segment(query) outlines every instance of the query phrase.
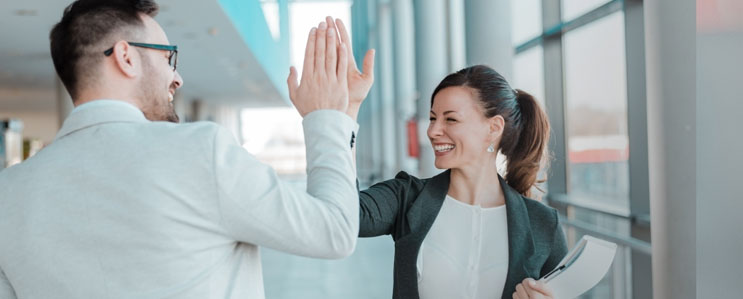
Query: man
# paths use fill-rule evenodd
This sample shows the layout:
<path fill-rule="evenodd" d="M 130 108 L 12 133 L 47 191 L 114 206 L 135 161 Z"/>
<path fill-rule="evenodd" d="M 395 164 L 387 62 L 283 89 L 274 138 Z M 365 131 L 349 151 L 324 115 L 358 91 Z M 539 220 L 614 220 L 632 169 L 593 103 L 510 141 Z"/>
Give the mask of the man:
<path fill-rule="evenodd" d="M 372 78 L 356 72 L 345 41 L 339 43 L 334 27 L 324 23 L 310 33 L 301 81 L 298 85 L 293 68 L 289 78 L 290 97 L 302 116 L 307 150 L 308 192 L 288 188 L 273 171 L 245 151 L 224 128 L 212 123 L 173 124 L 178 118 L 172 107 L 173 94 L 184 83 L 177 71 L 177 51 L 154 18 L 158 6 L 150 0 L 78 0 L 68 7 L 50 35 L 52 56 L 57 73 L 71 95 L 76 105 L 53 142 L 28 161 L 0 172 L 0 298 L 264 298 L 258 245 L 295 254 L 323 258 L 342 258 L 353 252 L 358 232 L 358 207 L 353 160 L 349 143 L 357 124 L 344 113 L 349 104 L 349 86 L 363 86 L 361 94 L 367 94 Z"/>

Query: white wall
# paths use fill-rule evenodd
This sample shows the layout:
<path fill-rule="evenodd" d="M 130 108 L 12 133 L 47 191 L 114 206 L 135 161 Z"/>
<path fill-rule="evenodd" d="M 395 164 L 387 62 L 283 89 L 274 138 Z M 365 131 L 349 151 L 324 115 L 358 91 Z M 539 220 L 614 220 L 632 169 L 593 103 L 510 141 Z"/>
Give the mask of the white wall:
<path fill-rule="evenodd" d="M 743 267 L 743 229 L 743 216 L 743 189 L 740 181 L 743 176 L 743 138 L 742 127 L 743 97 L 740 92 L 740 87 L 743 82 L 743 59 L 740 55 L 743 51 L 743 29 L 737 32 L 698 34 L 697 39 L 697 160 L 697 233 L 697 298 L 740 298 L 743 293 L 743 286 L 740 282 L 740 272 Z"/>
<path fill-rule="evenodd" d="M 39 138 L 46 144 L 51 143 L 59 128 L 59 118 L 57 112 L 57 102 L 55 90 L 30 89 L 6 87 L 0 87 L 0 119 L 13 118 L 19 119 L 24 123 L 23 138 Z"/>

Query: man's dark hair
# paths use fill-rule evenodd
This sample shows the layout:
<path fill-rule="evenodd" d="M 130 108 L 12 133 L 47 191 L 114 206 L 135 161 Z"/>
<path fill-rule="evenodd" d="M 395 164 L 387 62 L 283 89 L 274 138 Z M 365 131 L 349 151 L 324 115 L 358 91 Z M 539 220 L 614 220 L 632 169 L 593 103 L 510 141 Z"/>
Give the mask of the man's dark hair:
<path fill-rule="evenodd" d="M 76 98 L 79 86 L 96 77 L 94 65 L 105 57 L 103 52 L 119 40 L 137 38 L 145 26 L 139 14 L 144 14 L 153 17 L 158 13 L 158 5 L 152 0 L 78 0 L 69 5 L 64 11 L 62 18 L 53 28 L 50 33 L 50 47 L 52 59 L 57 73 L 73 99 Z"/>

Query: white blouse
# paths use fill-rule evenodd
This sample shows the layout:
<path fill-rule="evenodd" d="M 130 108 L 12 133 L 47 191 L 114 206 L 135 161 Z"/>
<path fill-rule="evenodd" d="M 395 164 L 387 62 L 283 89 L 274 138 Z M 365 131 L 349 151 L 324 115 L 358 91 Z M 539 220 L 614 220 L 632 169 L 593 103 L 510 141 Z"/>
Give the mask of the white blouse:
<path fill-rule="evenodd" d="M 500 298 L 504 287 L 508 270 L 508 249 L 507 218 L 505 205 L 491 208 L 484 208 L 463 203 L 447 195 L 440 211 L 422 245 L 417 260 L 419 296 L 424 299 L 445 298 Z"/>

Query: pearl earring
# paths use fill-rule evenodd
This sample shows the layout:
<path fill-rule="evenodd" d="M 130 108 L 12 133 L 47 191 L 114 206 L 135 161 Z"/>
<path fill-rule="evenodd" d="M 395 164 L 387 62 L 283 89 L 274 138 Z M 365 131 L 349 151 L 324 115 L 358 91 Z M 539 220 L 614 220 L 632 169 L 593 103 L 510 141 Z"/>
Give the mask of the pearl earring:
<path fill-rule="evenodd" d="M 495 152 L 494 143 L 493 143 L 487 148 L 487 152 L 491 153 Z"/>

